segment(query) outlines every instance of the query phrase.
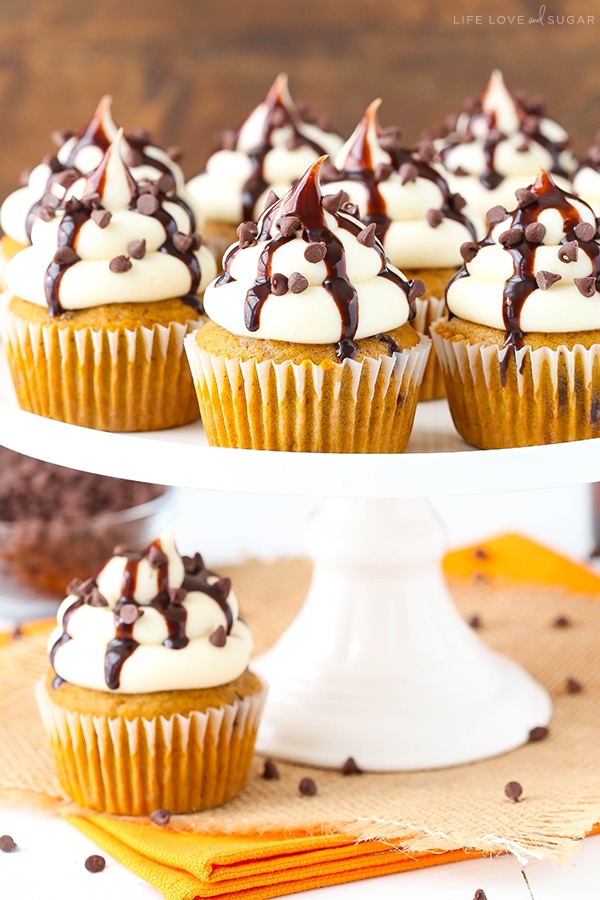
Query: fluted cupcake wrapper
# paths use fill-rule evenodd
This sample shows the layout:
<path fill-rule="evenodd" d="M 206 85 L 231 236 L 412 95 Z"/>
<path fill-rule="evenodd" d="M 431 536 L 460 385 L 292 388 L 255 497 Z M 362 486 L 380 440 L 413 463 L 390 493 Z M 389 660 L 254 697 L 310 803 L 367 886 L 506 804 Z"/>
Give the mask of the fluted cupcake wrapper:
<path fill-rule="evenodd" d="M 2 330 L 9 366 L 19 405 L 24 410 L 72 424 L 115 432 L 161 429 L 188 423 L 199 417 L 191 376 L 183 350 L 183 337 L 198 325 L 197 321 L 131 329 L 123 327 L 99 330 L 25 322 L 8 312 L 3 318 Z"/>
<path fill-rule="evenodd" d="M 425 370 L 419 393 L 419 401 L 424 401 L 443 398 L 446 394 L 444 375 L 434 348 L 432 347 Z M 445 297 L 428 296 L 423 298 L 417 298 L 415 303 L 416 313 L 411 323 L 418 332 L 425 335 L 430 335 L 430 326 L 445 314 Z"/>
<path fill-rule="evenodd" d="M 529 446 L 600 437 L 600 344 L 587 349 L 582 346 L 532 349 L 528 346 L 515 350 L 464 341 L 452 341 L 437 334 L 434 326 L 432 333 L 434 346 L 444 372 L 449 406 L 457 430 L 467 442 L 483 449 Z"/>
<path fill-rule="evenodd" d="M 276 450 L 328 452 L 402 452 L 408 442 L 415 412 L 418 393 L 431 343 L 429 338 L 421 337 L 420 343 L 411 349 L 374 359 L 368 358 L 360 362 L 348 359 L 328 367 L 307 360 L 302 363 L 243 360 L 210 354 L 198 347 L 192 334 L 185 341 L 207 440 L 213 446 Z"/>
<path fill-rule="evenodd" d="M 36 698 L 55 763 L 60 784 L 68 796 L 81 806 L 119 815 L 150 815 L 155 809 L 167 809 L 172 813 L 189 813 L 218 806 L 235 797 L 243 788 L 247 780 L 266 689 L 231 704 L 201 712 L 127 720 L 123 718 L 87 714 L 68 710 L 54 704 L 43 681 L 36 685 Z"/>

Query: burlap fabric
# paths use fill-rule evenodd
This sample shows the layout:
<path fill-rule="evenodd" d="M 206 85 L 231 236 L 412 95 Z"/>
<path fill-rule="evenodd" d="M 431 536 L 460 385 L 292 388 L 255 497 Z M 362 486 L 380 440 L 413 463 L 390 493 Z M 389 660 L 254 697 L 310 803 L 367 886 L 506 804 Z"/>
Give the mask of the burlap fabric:
<path fill-rule="evenodd" d="M 375 838 L 401 848 L 405 854 L 438 853 L 460 848 L 485 853 L 512 852 L 520 858 L 569 859 L 582 837 L 593 831 L 600 818 L 600 670 L 597 647 L 600 634 L 600 607 L 594 597 L 541 585 L 507 583 L 503 578 L 472 576 L 449 581 L 459 609 L 466 618 L 479 617 L 481 639 L 524 665 L 552 694 L 554 710 L 548 737 L 494 759 L 440 771 L 342 776 L 340 772 L 279 763 L 280 779 L 271 781 L 261 777 L 265 760 L 255 757 L 248 786 L 238 798 L 219 809 L 192 816 L 172 817 L 170 829 L 218 834 L 263 834 L 274 830 L 325 834 L 342 833 L 361 840 Z M 0 649 L 0 799 L 35 797 L 64 811 L 73 811 L 56 781 L 33 697 L 33 685 L 46 665 L 46 631 L 27 629 Z M 252 563 L 223 571 L 233 578 L 245 618 L 252 623 L 258 653 L 267 648 L 295 615 L 303 600 L 310 580 L 310 564 L 300 559 L 271 563 Z M 519 803 L 508 799 L 503 788 L 508 781 L 519 781 L 524 789 Z M 317 795 L 301 796 L 297 785 L 306 774 L 316 780 Z"/>

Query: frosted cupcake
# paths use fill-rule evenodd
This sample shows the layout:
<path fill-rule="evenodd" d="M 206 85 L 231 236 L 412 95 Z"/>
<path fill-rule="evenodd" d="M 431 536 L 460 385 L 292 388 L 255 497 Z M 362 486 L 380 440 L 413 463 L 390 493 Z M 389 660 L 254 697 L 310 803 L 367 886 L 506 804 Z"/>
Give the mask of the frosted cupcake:
<path fill-rule="evenodd" d="M 432 337 L 446 377 L 448 400 L 457 431 L 470 443 L 483 449 L 554 443 L 600 436 L 600 244 L 594 212 L 585 202 L 559 188 L 547 173 L 541 172 L 532 186 L 517 191 L 518 206 L 510 213 L 498 207 L 490 212 L 490 230 L 485 240 L 464 246 L 465 265 L 448 287 L 447 300 L 450 316 L 432 326 Z"/>
<path fill-rule="evenodd" d="M 272 189 L 279 197 L 288 190 L 314 161 L 323 154 L 334 154 L 342 146 L 342 140 L 322 118 L 317 124 L 304 119 L 289 93 L 287 75 L 280 74 L 263 100 L 244 121 L 238 130 L 224 132 L 221 137 L 222 145 L 208 160 L 204 171 L 191 179 L 187 186 L 199 218 L 203 236 L 219 260 L 229 245 L 237 239 L 236 227 L 243 221 L 256 219 L 264 208 L 266 199 Z"/>
<path fill-rule="evenodd" d="M 428 334 L 430 324 L 443 314 L 445 289 L 450 279 L 462 263 L 460 245 L 475 238 L 475 229 L 462 213 L 464 201 L 460 195 L 451 193 L 444 178 L 416 152 L 402 148 L 398 128 L 381 129 L 377 114 L 381 100 L 375 100 L 368 108 L 360 123 L 334 159 L 335 170 L 328 166 L 322 192 L 328 194 L 343 190 L 360 219 L 367 224 L 374 223 L 376 236 L 380 239 L 390 261 L 410 279 L 418 278 L 424 281 L 427 291 L 416 300 L 416 314 L 411 324 L 420 332 Z M 444 382 L 435 355 L 431 352 L 420 392 L 420 400 L 444 396 Z"/>
<path fill-rule="evenodd" d="M 265 690 L 260 680 L 248 670 L 253 638 L 239 615 L 239 604 L 228 580 L 207 569 L 200 556 L 179 557 L 170 531 L 139 552 L 119 548 L 93 579 L 73 581 L 58 612 L 58 624 L 49 641 L 51 668 L 36 694 L 62 788 L 81 806 L 119 815 L 148 815 L 160 808 L 174 813 L 188 813 L 220 805 L 238 794 L 247 780 Z"/>
<path fill-rule="evenodd" d="M 136 181 L 122 158 L 119 133 L 92 174 L 80 177 L 71 184 L 59 205 L 45 201 L 34 218 L 31 230 L 32 245 L 20 251 L 7 265 L 6 278 L 12 296 L 2 323 L 9 365 L 20 407 L 28 411 L 73 424 L 112 431 L 152 430 L 184 424 L 199 416 L 190 375 L 183 351 L 183 336 L 201 320 L 201 293 L 217 272 L 214 259 L 194 230 L 186 205 L 177 197 L 173 178 L 166 174 L 155 182 Z"/>
<path fill-rule="evenodd" d="M 216 446 L 301 451 L 360 452 L 401 452 L 408 441 L 430 342 L 410 326 L 414 298 L 424 291 L 423 283 L 407 280 L 386 258 L 373 224 L 368 226 L 341 209 L 342 195 L 323 197 L 318 183 L 323 157 L 313 164 L 290 192 L 267 208 L 256 224 L 244 222 L 239 229 L 239 241 L 230 248 L 224 260 L 224 273 L 207 288 L 204 308 L 211 321 L 185 340 L 208 442 Z"/>
<path fill-rule="evenodd" d="M 573 191 L 592 207 L 596 216 L 600 217 L 600 132 L 597 133 L 595 141 L 589 148 L 573 178 Z"/>
<path fill-rule="evenodd" d="M 448 133 L 434 141 L 442 171 L 452 190 L 461 194 L 467 202 L 464 212 L 475 223 L 480 239 L 487 231 L 486 212 L 493 207 L 500 204 L 510 209 L 514 204 L 515 191 L 534 180 L 540 167 L 549 172 L 560 187 L 567 189 L 578 162 L 569 150 L 569 135 L 560 125 L 545 115 L 543 103 L 539 100 L 527 101 L 507 90 L 500 70 L 494 70 L 482 97 L 468 103 L 466 111 L 457 117 Z"/>

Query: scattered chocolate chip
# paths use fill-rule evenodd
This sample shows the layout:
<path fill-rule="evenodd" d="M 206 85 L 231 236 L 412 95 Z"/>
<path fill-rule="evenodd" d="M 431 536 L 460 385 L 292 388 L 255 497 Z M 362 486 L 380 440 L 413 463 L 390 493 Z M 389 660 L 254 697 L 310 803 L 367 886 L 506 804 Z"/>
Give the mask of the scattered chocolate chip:
<path fill-rule="evenodd" d="M 270 758 L 264 761 L 264 766 L 262 774 L 262 778 L 266 780 L 278 780 L 280 776 L 279 770 L 276 764 Z"/>
<path fill-rule="evenodd" d="M 105 868 L 106 862 L 102 856 L 95 854 L 88 856 L 84 863 L 86 870 L 92 873 L 100 873 Z"/>
<path fill-rule="evenodd" d="M 308 262 L 317 263 L 323 260 L 327 253 L 327 245 L 323 242 L 315 242 L 308 244 L 304 252 L 304 257 Z"/>
<path fill-rule="evenodd" d="M 576 241 L 569 241 L 559 247 L 558 254 L 559 260 L 565 263 L 573 262 L 577 260 L 578 256 L 578 245 Z"/>
<path fill-rule="evenodd" d="M 484 891 L 483 889 L 477 889 L 475 892 L 473 900 L 487 900 L 487 896 Z"/>
<path fill-rule="evenodd" d="M 515 802 L 518 802 L 521 796 L 523 791 L 522 787 L 520 783 L 516 781 L 510 781 L 505 785 L 504 790 L 507 797 Z"/>
<path fill-rule="evenodd" d="M 40 201 L 44 208 L 50 211 L 56 211 L 60 203 L 59 198 L 51 193 L 45 193 L 41 201 Z"/>
<path fill-rule="evenodd" d="M 302 228 L 302 224 L 300 218 L 293 215 L 286 215 L 281 217 L 275 222 L 276 226 L 284 237 L 290 237 Z"/>
<path fill-rule="evenodd" d="M 132 262 L 128 257 L 124 255 L 120 255 L 110 260 L 109 264 L 109 268 L 112 272 L 119 273 L 123 273 L 129 271 L 132 267 Z"/>
<path fill-rule="evenodd" d="M 156 825 L 161 827 L 166 825 L 170 822 L 171 814 L 168 809 L 157 809 L 152 811 L 149 817 L 151 822 Z"/>
<path fill-rule="evenodd" d="M 84 195 L 81 199 L 82 204 L 87 208 L 92 209 L 96 209 L 100 206 L 101 202 L 101 197 L 98 191 L 93 191 Z"/>
<path fill-rule="evenodd" d="M 146 250 L 146 243 L 145 239 L 140 239 L 138 240 L 134 240 L 129 243 L 127 248 L 129 256 L 133 259 L 140 260 L 145 256 Z"/>
<path fill-rule="evenodd" d="M 517 245 L 523 241 L 524 237 L 524 229 L 520 226 L 514 226 L 501 234 L 499 237 L 499 243 L 506 247 L 512 247 Z"/>
<path fill-rule="evenodd" d="M 83 208 L 83 204 L 78 198 L 74 197 L 70 197 L 64 204 L 65 211 L 69 214 L 74 214 L 78 212 Z"/>
<path fill-rule="evenodd" d="M 195 232 L 191 235 L 192 241 L 191 249 L 195 251 L 199 250 L 203 244 L 203 239 L 200 233 Z"/>
<path fill-rule="evenodd" d="M 108 603 L 104 596 L 103 596 L 97 587 L 98 586 L 94 586 L 90 592 L 85 595 L 85 600 L 86 604 L 95 607 L 107 607 Z"/>
<path fill-rule="evenodd" d="M 172 145 L 166 148 L 166 152 L 169 158 L 174 162 L 181 162 L 183 155 L 182 149 L 180 146 Z"/>
<path fill-rule="evenodd" d="M 400 180 L 402 185 L 403 184 L 416 181 L 418 174 L 418 168 L 412 163 L 408 162 L 402 164 L 399 169 Z"/>
<path fill-rule="evenodd" d="M 572 694 L 580 694 L 583 690 L 583 685 L 577 680 L 573 678 L 568 678 L 566 683 L 566 687 L 567 693 Z"/>
<path fill-rule="evenodd" d="M 431 162 L 435 156 L 435 149 L 432 140 L 423 139 L 417 144 L 416 151 L 420 159 L 426 162 Z"/>
<path fill-rule="evenodd" d="M 276 296 L 282 296 L 288 291 L 288 279 L 284 274 L 276 273 L 271 276 L 271 292 Z"/>
<path fill-rule="evenodd" d="M 153 215 L 159 209 L 160 204 L 157 198 L 150 193 L 143 193 L 137 198 L 136 205 L 137 210 L 144 215 Z"/>
<path fill-rule="evenodd" d="M 51 139 L 55 145 L 59 148 L 63 146 L 73 135 L 73 132 L 67 130 L 57 129 L 51 132 Z"/>
<path fill-rule="evenodd" d="M 131 168 L 136 168 L 142 166 L 144 163 L 144 155 L 140 149 L 132 146 L 125 146 L 123 150 L 123 154 L 126 164 Z"/>
<path fill-rule="evenodd" d="M 108 226 L 110 222 L 112 217 L 112 213 L 108 210 L 104 209 L 94 209 L 91 213 L 90 217 L 95 224 L 102 229 Z"/>
<path fill-rule="evenodd" d="M 292 272 L 288 279 L 288 287 L 291 292 L 295 294 L 305 291 L 308 287 L 308 281 L 306 277 L 300 273 L 296 272 Z"/>
<path fill-rule="evenodd" d="M 72 247 L 68 246 L 62 246 L 57 249 L 52 260 L 59 265 L 63 265 L 67 266 L 71 265 L 80 259 Z"/>
<path fill-rule="evenodd" d="M 196 552 L 193 557 L 187 556 L 182 556 L 182 561 L 184 565 L 184 571 L 188 574 L 196 574 L 200 572 L 204 569 L 204 562 L 200 553 Z"/>
<path fill-rule="evenodd" d="M 491 225 L 497 224 L 503 220 L 507 216 L 507 211 L 504 207 L 500 205 L 496 205 L 487 211 L 487 220 Z"/>
<path fill-rule="evenodd" d="M 186 597 L 188 592 L 183 588 L 179 587 L 177 588 L 168 588 L 169 603 L 176 605 L 180 605 Z"/>
<path fill-rule="evenodd" d="M 537 195 L 532 191 L 526 188 L 520 188 L 515 191 L 515 195 L 517 200 L 517 206 L 521 209 L 531 205 L 536 202 L 538 199 Z"/>
<path fill-rule="evenodd" d="M 464 197 L 459 193 L 454 193 L 450 195 L 450 206 L 454 211 L 459 212 L 467 206 L 466 201 Z"/>
<path fill-rule="evenodd" d="M 73 168 L 68 168 L 63 171 L 54 175 L 53 182 L 65 188 L 67 188 L 76 180 L 81 176 L 77 169 Z"/>
<path fill-rule="evenodd" d="M 539 125 L 540 121 L 538 116 L 532 115 L 527 115 L 523 120 L 521 124 L 522 131 L 527 135 L 532 136 L 536 135 L 539 130 Z"/>
<path fill-rule="evenodd" d="M 127 602 L 118 608 L 118 615 L 121 621 L 125 624 L 132 624 L 139 619 L 143 612 L 135 602 Z"/>
<path fill-rule="evenodd" d="M 363 770 L 359 767 L 354 758 L 350 755 L 344 763 L 341 768 L 341 773 L 346 776 L 357 774 L 362 774 Z"/>
<path fill-rule="evenodd" d="M 265 210 L 271 206 L 275 203 L 280 199 L 276 193 L 271 189 L 268 194 L 265 201 L 264 208 Z"/>
<path fill-rule="evenodd" d="M 226 643 L 227 639 L 227 635 L 224 627 L 221 625 L 209 636 L 209 641 L 213 646 L 218 647 L 224 647 Z"/>
<path fill-rule="evenodd" d="M 343 203 L 347 201 L 348 197 L 344 191 L 340 190 L 336 194 L 323 196 L 322 201 L 323 207 L 329 212 L 333 214 L 339 211 Z"/>
<path fill-rule="evenodd" d="M 575 235 L 579 240 L 584 241 L 589 241 L 594 238 L 595 230 L 593 226 L 589 223 L 585 222 L 582 222 L 575 226 L 574 231 Z"/>
<path fill-rule="evenodd" d="M 381 183 L 379 182 L 385 181 L 389 178 L 393 171 L 393 167 L 387 163 L 379 163 L 374 171 L 374 175 L 376 183 Z"/>
<path fill-rule="evenodd" d="M 563 629 L 571 626 L 571 621 L 568 617 L 564 616 L 558 616 L 552 623 L 553 627 Z"/>
<path fill-rule="evenodd" d="M 237 232 L 240 248 L 243 249 L 255 244 L 258 233 L 258 230 L 256 224 L 252 222 L 243 222 L 237 227 Z"/>
<path fill-rule="evenodd" d="M 63 167 L 56 155 L 48 154 L 43 158 L 43 162 L 50 168 L 51 172 L 56 173 L 62 171 Z"/>
<path fill-rule="evenodd" d="M 168 556 L 155 544 L 151 544 L 146 554 L 147 562 L 154 568 L 158 568 L 167 564 L 168 564 Z"/>
<path fill-rule="evenodd" d="M 524 139 L 516 148 L 516 152 L 519 153 L 525 153 L 529 151 L 530 143 L 527 139 Z"/>
<path fill-rule="evenodd" d="M 339 172 L 329 158 L 325 158 L 321 166 L 320 173 L 320 179 L 323 184 L 338 180 L 341 177 Z"/>
<path fill-rule="evenodd" d="M 442 210 L 432 209 L 428 209 L 426 216 L 429 225 L 433 228 L 437 228 L 442 222 L 444 217 Z"/>
<path fill-rule="evenodd" d="M 408 302 L 412 302 L 426 293 L 426 285 L 421 279 L 415 278 L 409 280 Z"/>
<path fill-rule="evenodd" d="M 460 253 L 462 258 L 465 262 L 469 262 L 473 260 L 477 254 L 480 248 L 479 243 L 472 241 L 468 241 L 462 243 L 460 247 Z"/>
<path fill-rule="evenodd" d="M 541 222 L 532 222 L 525 227 L 525 239 L 532 243 L 542 243 L 546 233 L 546 228 Z"/>
<path fill-rule="evenodd" d="M 359 218 L 359 209 L 357 203 L 348 202 L 344 203 L 342 207 L 342 211 L 347 214 L 356 218 Z"/>
<path fill-rule="evenodd" d="M 175 188 L 175 181 L 173 176 L 169 173 L 164 173 L 156 180 L 156 186 L 159 192 L 166 194 L 173 192 Z"/>
<path fill-rule="evenodd" d="M 176 230 L 172 238 L 173 245 L 178 252 L 185 253 L 189 251 L 193 247 L 194 241 L 192 235 L 185 234 Z"/>
<path fill-rule="evenodd" d="M 537 286 L 542 290 L 548 290 L 553 284 L 562 279 L 561 275 L 544 270 L 540 270 L 536 275 L 535 278 Z"/>
<path fill-rule="evenodd" d="M 468 621 L 469 626 L 475 630 L 478 630 L 481 626 L 481 618 L 477 615 L 472 615 Z"/>
<path fill-rule="evenodd" d="M 317 791 L 317 786 L 313 778 L 307 777 L 303 777 L 298 786 L 299 791 L 301 795 L 306 796 L 312 796 L 316 795 Z"/>
<path fill-rule="evenodd" d="M 357 234 L 357 240 L 360 244 L 369 248 L 373 248 L 375 246 L 376 238 L 376 224 L 372 222 Z"/>
<path fill-rule="evenodd" d="M 13 838 L 9 835 L 5 834 L 5 835 L 0 836 L 0 851 L 5 852 L 10 852 L 14 851 L 17 847 L 17 845 Z"/>
<path fill-rule="evenodd" d="M 35 215 L 42 221 L 47 222 L 51 221 L 55 216 L 55 210 L 44 205 L 40 204 L 35 211 Z"/>
<path fill-rule="evenodd" d="M 537 726 L 530 730 L 528 737 L 529 742 L 538 742 L 545 739 L 549 733 L 549 729 L 544 726 Z"/>
<path fill-rule="evenodd" d="M 473 551 L 473 556 L 478 559 L 488 560 L 490 557 L 489 551 L 484 547 L 476 547 Z"/>
<path fill-rule="evenodd" d="M 589 276 L 585 277 L 573 278 L 574 283 L 581 295 L 587 298 L 594 297 L 597 289 L 596 280 L 595 276 Z"/>

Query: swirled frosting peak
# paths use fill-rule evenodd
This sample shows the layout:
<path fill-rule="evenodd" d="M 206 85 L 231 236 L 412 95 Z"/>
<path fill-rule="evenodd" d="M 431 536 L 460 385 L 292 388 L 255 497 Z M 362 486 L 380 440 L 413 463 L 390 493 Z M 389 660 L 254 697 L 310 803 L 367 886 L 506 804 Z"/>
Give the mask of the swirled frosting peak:
<path fill-rule="evenodd" d="M 528 101 L 507 89 L 500 71 L 495 69 L 482 96 L 468 102 L 466 111 L 457 117 L 453 127 L 434 143 L 444 173 L 452 189 L 461 193 L 467 201 L 465 213 L 479 223 L 481 234 L 485 233 L 485 212 L 495 204 L 510 205 L 516 189 L 531 182 L 540 168 L 550 172 L 562 187 L 569 188 L 569 179 L 576 167 L 576 160 L 568 149 L 569 139 L 567 132 L 558 124 L 545 115 L 543 103 L 540 99 Z"/>
<path fill-rule="evenodd" d="M 181 557 L 176 550 L 172 528 L 140 552 L 116 548 L 113 556 L 94 577 L 82 582 L 77 579 L 69 585 L 68 594 L 58 610 L 58 624 L 49 641 L 50 658 L 58 679 L 91 689 L 124 693 L 144 693 L 166 690 L 197 689 L 225 684 L 241 675 L 247 666 L 252 648 L 251 632 L 239 616 L 239 607 L 229 579 L 223 578 L 206 568 L 200 555 Z"/>
<path fill-rule="evenodd" d="M 176 192 L 173 176 L 165 174 L 156 181 L 136 180 L 124 160 L 121 145 L 124 136 L 119 130 L 96 168 L 88 176 L 81 176 L 69 186 L 63 200 L 47 195 L 37 208 L 31 230 L 32 245 L 20 251 L 7 265 L 6 280 L 12 293 L 30 302 L 49 307 L 51 314 L 112 303 L 149 302 L 178 297 L 193 306 L 199 306 L 198 294 L 216 273 L 216 262 L 193 229 L 194 220 Z"/>
<path fill-rule="evenodd" d="M 112 98 L 106 94 L 101 99 L 90 121 L 77 134 L 56 132 L 53 136 L 60 147 L 55 155 L 50 154 L 27 174 L 25 183 L 5 199 L 0 209 L 0 225 L 3 231 L 20 244 L 27 245 L 30 241 L 32 224 L 39 207 L 49 194 L 62 200 L 69 185 L 83 174 L 89 173 L 99 165 L 105 152 L 116 136 L 118 130 L 112 115 Z M 148 132 L 140 130 L 123 137 L 120 143 L 121 152 L 135 179 L 156 181 L 164 175 L 169 175 L 174 179 L 175 190 L 181 203 L 186 203 L 190 212 L 183 172 L 176 160 L 177 149 L 165 150 L 152 143 Z"/>
<path fill-rule="evenodd" d="M 224 272 L 205 291 L 205 311 L 209 317 L 230 332 L 258 338 L 316 344 L 337 344 L 338 357 L 352 356 L 355 351 L 353 340 L 378 334 L 400 326 L 410 318 L 412 300 L 425 290 L 419 280 L 409 281 L 387 261 L 382 245 L 376 237 L 374 224 L 366 226 L 355 217 L 355 208 L 343 193 L 325 198 L 320 191 L 319 172 L 326 157 L 320 157 L 283 198 L 270 203 L 256 225 L 250 222 L 242 223 L 238 230 L 240 240 L 230 248 L 224 259 Z"/>
<path fill-rule="evenodd" d="M 305 121 L 289 92 L 287 75 L 280 74 L 261 103 L 253 110 L 237 131 L 227 131 L 222 133 L 222 147 L 208 159 L 205 171 L 190 180 L 187 186 L 202 221 L 208 219 L 237 224 L 243 220 L 255 219 L 264 206 L 264 201 L 270 189 L 280 195 L 287 191 L 312 163 L 323 154 L 334 154 L 342 146 L 342 138 L 330 130 L 330 126 L 323 122 L 317 123 Z"/>
<path fill-rule="evenodd" d="M 461 248 L 466 263 L 447 288 L 447 302 L 451 313 L 464 319 L 505 331 L 507 346 L 520 347 L 527 332 L 570 332 L 600 329 L 600 245 L 596 219 L 592 209 L 576 196 L 561 189 L 545 171 L 540 171 L 534 183 L 517 191 L 517 207 L 510 212 L 500 206 L 489 211 L 490 226 L 488 236 L 478 243 L 468 242 Z"/>
<path fill-rule="evenodd" d="M 391 262 L 400 267 L 421 268 L 458 267 L 461 262 L 459 248 L 462 243 L 475 237 L 475 229 L 462 213 L 464 201 L 460 195 L 451 193 L 445 180 L 440 173 L 416 152 L 405 149 L 400 144 L 401 134 L 398 128 L 381 129 L 378 119 L 378 111 L 381 101 L 377 99 L 371 103 L 355 130 L 334 159 L 335 169 L 330 168 L 324 178 L 323 193 L 333 193 L 342 189 L 357 206 L 360 217 L 366 224 L 374 223 L 377 233 Z"/>
<path fill-rule="evenodd" d="M 595 135 L 595 141 L 588 149 L 585 156 L 573 178 L 573 191 L 592 206 L 596 216 L 600 216 L 600 131 Z"/>

